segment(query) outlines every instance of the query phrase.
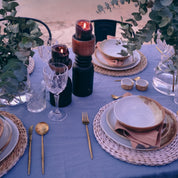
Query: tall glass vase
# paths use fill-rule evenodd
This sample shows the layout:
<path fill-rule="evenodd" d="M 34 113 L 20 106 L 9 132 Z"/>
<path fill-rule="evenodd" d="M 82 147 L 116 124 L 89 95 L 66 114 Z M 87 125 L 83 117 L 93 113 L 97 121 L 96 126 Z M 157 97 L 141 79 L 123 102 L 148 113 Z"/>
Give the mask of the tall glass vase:
<path fill-rule="evenodd" d="M 29 75 L 27 71 L 27 75 L 25 77 L 24 81 L 23 81 L 18 84 L 19 90 L 18 88 L 18 92 L 16 92 L 14 91 L 12 86 L 8 86 L 6 87 L 10 87 L 12 88 L 12 92 L 8 94 L 9 93 L 4 93 L 3 89 L 1 87 L 0 90 L 0 106 L 14 106 L 25 103 L 29 100 L 31 96 L 30 89 L 30 84 Z"/>
<path fill-rule="evenodd" d="M 153 87 L 158 91 L 163 94 L 170 96 L 174 96 L 175 94 L 175 85 L 177 81 L 177 77 L 178 59 L 178 46 L 174 46 L 174 54 L 170 57 L 164 59 L 166 60 L 161 60 L 158 65 L 155 69 L 155 72 L 153 78 Z M 164 55 L 166 54 L 161 54 Z M 169 54 L 168 55 L 169 57 Z"/>

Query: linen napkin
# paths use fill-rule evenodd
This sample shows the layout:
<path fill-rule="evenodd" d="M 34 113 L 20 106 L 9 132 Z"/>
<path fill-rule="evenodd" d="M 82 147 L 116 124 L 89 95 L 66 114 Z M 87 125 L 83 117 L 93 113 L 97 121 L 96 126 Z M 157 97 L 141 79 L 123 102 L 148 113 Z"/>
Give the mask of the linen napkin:
<path fill-rule="evenodd" d="M 163 124 L 162 124 L 156 128 L 152 130 L 148 131 L 141 132 L 137 132 L 129 129 L 120 124 L 119 121 L 116 121 L 115 128 L 116 131 L 122 131 L 123 134 L 124 132 L 124 136 L 125 136 L 130 140 L 131 144 L 131 145 L 135 150 L 139 144 L 146 148 L 153 147 L 160 147 L 161 134 L 161 130 L 163 126 Z"/>

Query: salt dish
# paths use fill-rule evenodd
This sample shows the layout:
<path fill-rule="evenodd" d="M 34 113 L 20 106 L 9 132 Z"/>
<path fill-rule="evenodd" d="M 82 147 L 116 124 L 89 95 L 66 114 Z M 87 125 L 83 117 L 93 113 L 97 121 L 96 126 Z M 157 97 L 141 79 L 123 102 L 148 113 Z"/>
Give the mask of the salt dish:
<path fill-rule="evenodd" d="M 149 83 L 148 81 L 143 79 L 140 79 L 136 81 L 136 89 L 140 91 L 146 91 L 148 87 Z"/>
<path fill-rule="evenodd" d="M 150 98 L 143 96 L 137 95 L 133 95 L 131 96 L 125 97 L 117 101 L 114 106 L 114 114 L 117 120 L 125 127 L 132 130 L 137 131 L 146 131 L 151 130 L 159 126 L 163 123 L 165 115 L 165 112 L 161 105 L 156 101 Z"/>
<path fill-rule="evenodd" d="M 125 78 L 121 80 L 121 87 L 126 90 L 131 90 L 132 89 L 134 85 L 134 81 L 132 79 L 128 78 Z"/>

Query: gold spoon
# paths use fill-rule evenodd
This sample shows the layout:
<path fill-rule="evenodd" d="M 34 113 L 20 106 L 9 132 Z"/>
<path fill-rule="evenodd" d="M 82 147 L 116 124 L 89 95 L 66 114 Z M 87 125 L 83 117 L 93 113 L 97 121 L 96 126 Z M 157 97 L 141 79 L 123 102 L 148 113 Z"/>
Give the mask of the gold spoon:
<path fill-rule="evenodd" d="M 137 81 L 138 80 L 142 77 L 136 76 L 138 77 L 133 78 L 133 80 Z M 119 82 L 123 79 L 118 79 L 114 81 Z"/>
<path fill-rule="evenodd" d="M 39 122 L 36 126 L 35 128 L 36 134 L 37 132 L 40 136 L 41 134 L 41 152 L 42 166 L 42 174 L 44 174 L 44 146 L 43 135 L 44 135 L 48 132 L 49 128 L 49 125 L 47 123 L 43 122 Z"/>
<path fill-rule="evenodd" d="M 116 100 L 123 97 L 123 95 L 121 96 L 119 96 L 112 94 L 111 97 Z"/>
<path fill-rule="evenodd" d="M 130 92 L 127 92 L 123 94 L 124 95 L 119 96 L 112 94 L 111 97 L 115 100 L 116 100 L 120 98 L 132 95 Z"/>

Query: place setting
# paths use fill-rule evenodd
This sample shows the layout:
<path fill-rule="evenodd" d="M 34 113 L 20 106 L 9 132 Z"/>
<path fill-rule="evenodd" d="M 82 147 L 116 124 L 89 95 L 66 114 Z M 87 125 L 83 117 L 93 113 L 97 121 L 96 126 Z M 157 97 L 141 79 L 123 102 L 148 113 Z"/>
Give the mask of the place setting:
<path fill-rule="evenodd" d="M 150 98 L 144 96 L 138 95 L 131 95 L 129 96 L 125 96 L 120 99 L 107 104 L 101 108 L 96 115 L 94 119 L 93 126 L 94 134 L 98 142 L 103 149 L 110 154 L 116 158 L 133 164 L 154 166 L 159 165 L 163 165 L 168 164 L 172 162 L 177 159 L 177 149 L 178 143 L 176 114 L 170 110 L 164 107 L 156 101 Z"/>
<path fill-rule="evenodd" d="M 145 56 L 139 51 L 135 50 L 132 55 L 128 53 L 126 48 L 124 47 L 125 43 L 122 39 L 117 39 L 113 37 L 109 36 L 104 40 L 100 42 L 97 42 L 95 51 L 93 55 L 93 59 L 92 61 L 94 65 L 95 71 L 104 74 L 114 76 L 127 76 L 139 73 L 140 72 L 147 66 L 147 60 Z"/>
<path fill-rule="evenodd" d="M 24 153 L 27 146 L 27 135 L 26 130 L 21 120 L 14 115 L 10 113 L 4 111 L 0 111 L 0 177 L 7 173 L 18 161 L 20 158 Z"/>

